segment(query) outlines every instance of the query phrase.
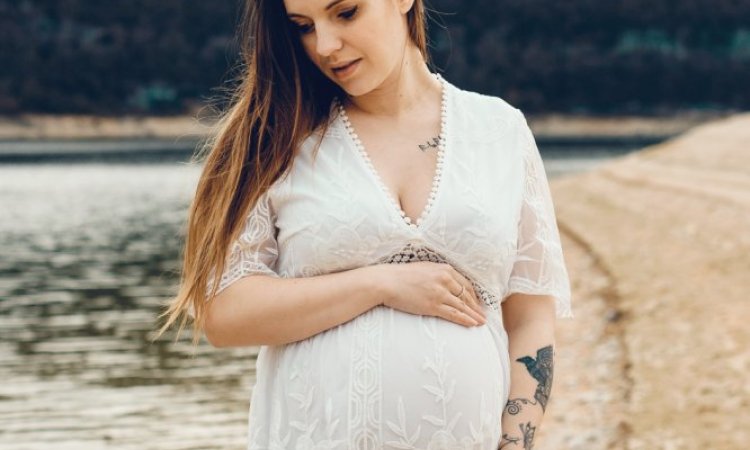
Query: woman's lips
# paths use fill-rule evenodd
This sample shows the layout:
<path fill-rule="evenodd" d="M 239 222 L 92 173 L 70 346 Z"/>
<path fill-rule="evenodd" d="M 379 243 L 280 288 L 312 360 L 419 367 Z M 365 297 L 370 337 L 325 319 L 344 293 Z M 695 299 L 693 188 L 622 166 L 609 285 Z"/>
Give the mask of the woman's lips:
<path fill-rule="evenodd" d="M 343 67 L 339 69 L 332 69 L 333 73 L 337 76 L 337 78 L 341 79 L 345 78 L 349 76 L 355 71 L 358 66 L 361 59 L 360 58 Z"/>

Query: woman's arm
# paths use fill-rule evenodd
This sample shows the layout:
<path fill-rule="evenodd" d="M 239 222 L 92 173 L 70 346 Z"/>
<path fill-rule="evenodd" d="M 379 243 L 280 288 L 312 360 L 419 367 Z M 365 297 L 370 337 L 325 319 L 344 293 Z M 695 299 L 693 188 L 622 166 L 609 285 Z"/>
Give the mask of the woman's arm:
<path fill-rule="evenodd" d="M 374 265 L 351 270 L 310 277 L 284 278 L 256 275 L 243 278 L 230 285 L 211 300 L 206 321 L 205 333 L 208 340 L 214 347 L 238 347 L 256 345 L 278 345 L 301 340 L 350 320 L 382 303 L 387 293 L 379 275 L 382 266 Z"/>
<path fill-rule="evenodd" d="M 554 297 L 545 295 L 531 295 L 516 293 L 506 299 L 502 304 L 503 323 L 508 334 L 511 374 L 509 399 L 502 413 L 502 435 L 499 450 L 533 449 L 534 435 L 541 423 L 548 402 L 553 380 L 555 309 Z"/>
<path fill-rule="evenodd" d="M 279 345 L 302 340 L 346 322 L 377 306 L 383 306 L 411 314 L 433 316 L 469 327 L 485 322 L 484 311 L 468 279 L 449 264 L 423 261 L 409 264 L 392 264 L 384 263 L 310 277 L 290 278 L 257 275 L 242 277 L 224 289 L 210 302 L 204 331 L 210 343 L 216 347 L 228 347 L 258 345 Z M 462 285 L 467 289 L 465 301 L 452 294 Z"/>

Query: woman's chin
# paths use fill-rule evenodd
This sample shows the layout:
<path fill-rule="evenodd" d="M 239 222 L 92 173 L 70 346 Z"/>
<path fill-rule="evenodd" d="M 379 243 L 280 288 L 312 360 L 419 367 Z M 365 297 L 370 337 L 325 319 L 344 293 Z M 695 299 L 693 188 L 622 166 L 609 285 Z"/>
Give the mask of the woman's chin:
<path fill-rule="evenodd" d="M 370 83 L 359 74 L 354 74 L 356 75 L 343 80 L 338 79 L 334 76 L 331 80 L 350 96 L 355 97 L 363 95 L 373 90 L 373 86 L 370 86 Z"/>
<path fill-rule="evenodd" d="M 364 94 L 368 92 L 368 90 L 363 88 L 360 84 L 355 81 L 348 81 L 344 82 L 336 81 L 336 82 L 347 94 L 352 97 L 356 97 Z"/>

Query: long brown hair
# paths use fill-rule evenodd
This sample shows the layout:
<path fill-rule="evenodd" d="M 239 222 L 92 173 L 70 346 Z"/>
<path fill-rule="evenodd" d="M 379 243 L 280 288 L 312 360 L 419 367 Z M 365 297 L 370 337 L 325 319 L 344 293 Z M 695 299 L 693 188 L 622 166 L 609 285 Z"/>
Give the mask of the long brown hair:
<path fill-rule="evenodd" d="M 216 123 L 193 161 L 205 161 L 188 216 L 180 285 L 176 297 L 172 298 L 159 318 L 168 317 L 154 339 L 158 338 L 177 320 L 181 318 L 176 340 L 189 318 L 188 310 L 192 307 L 194 313 L 193 344 L 197 345 L 205 326 L 206 300 L 216 294 L 230 244 L 237 238 L 245 218 L 260 197 L 275 181 L 289 172 L 299 145 L 319 127 L 327 128 L 333 96 L 344 98 L 345 94 L 341 88 L 324 76 L 306 55 L 296 31 L 290 26 L 282 0 L 246 0 L 239 29 L 241 82 L 231 94 L 229 106 Z M 410 37 L 428 64 L 427 29 L 423 0 L 416 0 L 406 16 Z M 212 285 L 210 296 L 205 296 L 210 281 Z"/>

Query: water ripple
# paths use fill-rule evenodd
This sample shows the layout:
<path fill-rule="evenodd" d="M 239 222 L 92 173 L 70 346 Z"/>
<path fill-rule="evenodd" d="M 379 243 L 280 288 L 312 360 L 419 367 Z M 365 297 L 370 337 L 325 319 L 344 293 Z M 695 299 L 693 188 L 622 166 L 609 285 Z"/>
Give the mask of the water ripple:
<path fill-rule="evenodd" d="M 215 349 L 204 343 L 192 351 L 189 329 L 180 343 L 172 343 L 173 333 L 155 343 L 150 342 L 161 306 L 175 291 L 187 208 L 199 174 L 199 167 L 178 163 L 162 164 L 138 164 L 0 165 L 0 206 L 5 214 L 0 226 L 0 345 L 0 444 L 4 449 L 69 448 L 78 450 L 107 448 L 130 449 L 244 448 L 246 414 L 257 349 Z"/>

